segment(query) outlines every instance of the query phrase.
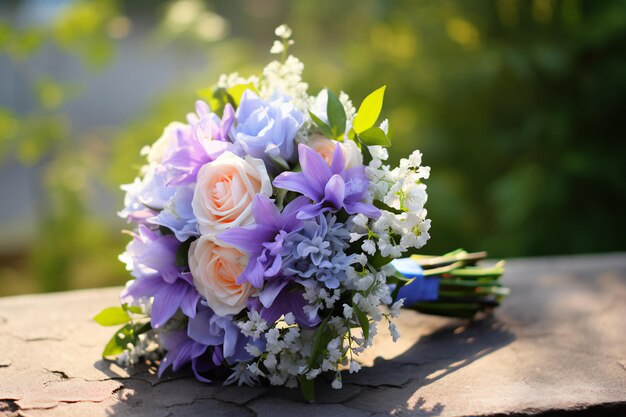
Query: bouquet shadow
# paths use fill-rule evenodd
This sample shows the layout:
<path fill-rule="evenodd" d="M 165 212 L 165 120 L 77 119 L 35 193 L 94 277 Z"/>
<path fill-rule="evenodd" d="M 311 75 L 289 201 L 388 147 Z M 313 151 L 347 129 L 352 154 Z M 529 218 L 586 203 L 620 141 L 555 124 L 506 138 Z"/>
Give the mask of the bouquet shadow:
<path fill-rule="evenodd" d="M 446 406 L 438 402 L 434 404 L 419 394 L 420 388 L 430 385 L 511 343 L 515 338 L 514 334 L 494 316 L 490 315 L 478 320 L 471 321 L 414 315 L 408 311 L 400 327 L 404 338 L 416 341 L 412 345 L 404 346 L 404 351 L 399 352 L 389 337 L 377 337 L 382 341 L 375 345 L 371 353 L 379 356 L 366 361 L 360 372 L 353 374 L 344 373 L 342 390 L 335 390 L 330 387 L 331 379 L 319 378 L 316 385 L 316 402 L 326 408 L 329 413 L 338 412 L 334 407 L 398 414 L 406 413 L 433 416 L 440 415 Z M 263 410 L 270 412 L 275 406 L 277 410 L 285 406 L 284 412 L 291 413 L 307 406 L 298 389 L 268 386 L 250 387 L 224 386 L 197 382 L 190 373 L 178 373 L 172 377 L 158 380 L 147 366 L 135 368 L 129 378 L 121 378 L 115 365 L 105 361 L 99 361 L 94 365 L 112 378 L 119 378 L 125 387 L 116 392 L 120 401 L 106 410 L 109 416 L 132 415 L 137 412 L 161 411 L 165 410 L 172 415 L 194 413 L 201 416 L 213 407 L 235 415 L 257 414 Z"/>

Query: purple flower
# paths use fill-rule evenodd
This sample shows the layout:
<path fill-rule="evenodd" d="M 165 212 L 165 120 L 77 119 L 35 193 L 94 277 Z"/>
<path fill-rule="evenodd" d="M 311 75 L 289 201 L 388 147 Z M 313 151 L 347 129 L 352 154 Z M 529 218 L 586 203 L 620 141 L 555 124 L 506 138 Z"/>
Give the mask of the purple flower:
<path fill-rule="evenodd" d="M 194 317 L 200 296 L 193 285 L 191 274 L 176 265 L 176 253 L 181 243 L 172 235 L 163 236 L 141 224 L 133 239 L 128 245 L 124 254 L 119 259 L 127 264 L 127 268 L 135 278 L 122 292 L 120 300 L 124 303 L 129 303 L 136 299 L 146 297 L 154 297 L 152 308 L 152 326 L 156 328 L 161 326 L 174 315 L 179 308 L 189 317 Z"/>
<path fill-rule="evenodd" d="M 304 115 L 294 107 L 291 101 L 284 97 L 280 97 L 271 101 L 261 100 L 252 90 L 245 90 L 236 113 L 237 123 L 232 130 L 235 143 L 241 146 L 245 153 L 268 162 L 272 161 L 286 169 L 289 163 L 294 161 L 295 145 L 294 140 L 297 132 L 304 122 Z"/>
<path fill-rule="evenodd" d="M 163 159 L 163 164 L 169 172 L 168 185 L 174 185 L 189 184 L 195 182 L 199 169 L 205 164 L 214 160 L 226 150 L 234 151 L 235 147 L 228 139 L 227 133 L 230 129 L 234 120 L 234 111 L 231 105 L 226 105 L 222 119 L 210 111 L 205 103 L 200 101 L 195 104 L 200 119 L 194 116 L 189 118 L 193 125 L 177 131 L 177 135 L 171 147 Z"/>
<path fill-rule="evenodd" d="M 234 363 L 246 360 L 250 358 L 250 354 L 245 350 L 245 346 L 250 340 L 242 334 L 239 328 L 234 322 L 232 316 L 220 316 L 213 312 L 210 308 L 201 305 L 195 317 L 189 319 L 188 326 L 188 336 L 195 341 L 204 345 L 216 347 L 213 360 L 217 366 L 224 360 L 230 363 Z"/>
<path fill-rule="evenodd" d="M 281 252 L 285 238 L 290 233 L 302 227 L 302 221 L 297 218 L 297 214 L 307 202 L 305 197 L 297 198 L 288 204 L 281 213 L 271 200 L 267 197 L 259 194 L 254 197 L 252 208 L 255 224 L 233 228 L 218 235 L 219 240 L 236 247 L 250 256 L 250 260 L 246 268 L 237 280 L 238 285 L 248 280 L 253 287 L 262 288 L 264 278 L 276 277 L 281 272 L 282 262 Z"/>
<path fill-rule="evenodd" d="M 200 373 L 209 370 L 213 364 L 203 358 L 207 352 L 209 346 L 197 342 L 189 337 L 183 329 L 160 333 L 160 339 L 161 345 L 167 352 L 159 365 L 158 376 L 161 377 L 166 370 L 171 367 L 174 372 L 190 362 L 191 362 L 192 369 L 197 379 L 203 382 L 212 382 L 208 379 L 203 377 Z"/>
<path fill-rule="evenodd" d="M 258 297 L 250 297 L 248 304 L 248 308 L 252 311 L 258 311 L 260 315 L 267 323 L 272 324 L 283 315 L 291 312 L 295 318 L 295 322 L 300 326 L 306 328 L 312 328 L 318 325 L 322 321 L 315 310 L 310 316 L 304 312 L 304 308 L 308 303 L 303 296 L 304 292 L 302 287 L 287 279 L 283 278 L 268 282 L 260 293 Z"/>
<path fill-rule="evenodd" d="M 335 147 L 330 167 L 319 154 L 307 146 L 300 144 L 298 150 L 302 172 L 284 172 L 275 178 L 273 184 L 277 187 L 300 193 L 312 200 L 312 203 L 302 207 L 297 215 L 298 219 L 308 219 L 325 212 L 336 212 L 343 208 L 350 214 L 361 213 L 371 218 L 377 218 L 381 212 L 373 205 L 363 202 L 368 193 L 368 180 L 363 165 L 345 169 L 345 159 L 340 146 Z"/>
<path fill-rule="evenodd" d="M 194 317 L 189 319 L 187 326 L 187 333 L 183 329 L 166 332 L 160 334 L 162 346 L 168 351 L 161 362 L 158 373 L 159 377 L 170 367 L 175 371 L 189 362 L 197 379 L 204 382 L 212 382 L 200 374 L 202 373 L 217 368 L 225 361 L 231 364 L 250 359 L 251 355 L 244 348 L 249 343 L 260 345 L 260 341 L 253 342 L 250 338 L 245 337 L 230 316 L 223 317 L 215 314 L 210 308 L 200 305 Z"/>

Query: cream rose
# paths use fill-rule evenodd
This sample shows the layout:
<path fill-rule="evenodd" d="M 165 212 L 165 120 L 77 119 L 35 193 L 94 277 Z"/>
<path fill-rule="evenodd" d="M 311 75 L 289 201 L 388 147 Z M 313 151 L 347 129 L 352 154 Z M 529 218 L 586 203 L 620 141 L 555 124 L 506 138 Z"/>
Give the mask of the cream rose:
<path fill-rule="evenodd" d="M 215 243 L 206 236 L 202 236 L 191 244 L 189 252 L 189 264 L 193 279 L 194 286 L 207 301 L 208 306 L 217 314 L 222 316 L 238 313 L 246 307 L 248 299 L 255 289 L 249 283 L 237 284 L 236 280 L 246 267 L 249 258 L 235 248 L 220 246 Z"/>
<path fill-rule="evenodd" d="M 332 161 L 332 156 L 336 146 L 339 145 L 343 153 L 345 160 L 345 167 L 349 168 L 363 164 L 363 159 L 362 154 L 355 142 L 351 140 L 347 140 L 342 143 L 327 138 L 320 135 L 314 134 L 309 139 L 307 145 L 321 155 L 326 162 L 330 165 Z"/>
<path fill-rule="evenodd" d="M 253 219 L 251 202 L 256 194 L 271 196 L 272 192 L 272 185 L 263 161 L 249 156 L 244 159 L 230 152 L 225 152 L 215 160 L 204 165 L 199 171 L 193 197 L 192 204 L 193 213 L 197 219 L 201 234 L 213 238 L 219 233 L 227 229 L 251 223 Z"/>

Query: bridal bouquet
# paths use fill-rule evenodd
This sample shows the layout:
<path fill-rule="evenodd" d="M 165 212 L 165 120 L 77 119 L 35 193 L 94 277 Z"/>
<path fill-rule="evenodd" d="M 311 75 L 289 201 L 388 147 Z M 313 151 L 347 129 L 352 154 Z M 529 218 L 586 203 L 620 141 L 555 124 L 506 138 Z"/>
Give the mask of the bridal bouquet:
<path fill-rule="evenodd" d="M 123 325 L 106 346 L 103 355 L 129 366 L 146 359 L 159 363 L 158 375 L 189 365 L 198 380 L 225 379 L 225 383 L 254 384 L 264 379 L 273 385 L 299 386 L 306 398 L 313 398 L 313 381 L 322 373 L 331 375 L 334 389 L 342 386 L 341 371 L 358 372 L 357 356 L 371 345 L 379 324 L 387 325 L 395 341 L 399 334 L 393 321 L 406 299 L 410 307 L 430 313 L 466 316 L 497 304 L 505 294 L 498 281 L 501 270 L 490 271 L 471 266 L 478 258 L 464 252 L 453 252 L 446 257 L 397 259 L 423 246 L 429 238 L 430 221 L 424 208 L 429 167 L 422 166 L 422 153 L 415 151 L 395 167 L 387 165 L 387 147 L 391 145 L 389 122 L 380 118 L 385 86 L 373 91 L 356 109 L 348 95 L 325 89 L 310 97 L 301 76 L 304 64 L 287 53 L 292 30 L 283 25 L 276 30 L 277 40 L 271 50 L 284 58 L 270 63 L 259 77 L 221 76 L 215 87 L 202 92 L 205 101 L 199 101 L 184 123 L 174 122 L 166 127 L 162 136 L 143 152 L 147 161 L 135 182 L 123 187 L 127 195 L 121 215 L 136 226 L 122 259 L 133 277 L 121 294 L 121 306 L 106 309 L 94 318 L 102 325 Z"/>

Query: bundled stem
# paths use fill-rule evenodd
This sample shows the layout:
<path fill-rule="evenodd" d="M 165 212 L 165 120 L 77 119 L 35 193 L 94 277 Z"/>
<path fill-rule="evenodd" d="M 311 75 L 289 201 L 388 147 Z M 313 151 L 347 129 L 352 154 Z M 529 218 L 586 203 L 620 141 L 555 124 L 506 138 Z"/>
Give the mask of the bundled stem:
<path fill-rule="evenodd" d="M 471 319 L 481 312 L 489 311 L 500 305 L 511 290 L 502 285 L 500 278 L 504 271 L 504 261 L 499 261 L 495 265 L 486 267 L 477 266 L 479 261 L 484 260 L 487 256 L 487 252 L 468 253 L 461 248 L 441 256 L 412 255 L 411 258 L 423 268 L 425 277 L 437 278 L 439 282 L 438 299 L 433 301 L 424 301 L 413 304 L 409 307 L 423 313 L 449 317 L 466 318 Z"/>

